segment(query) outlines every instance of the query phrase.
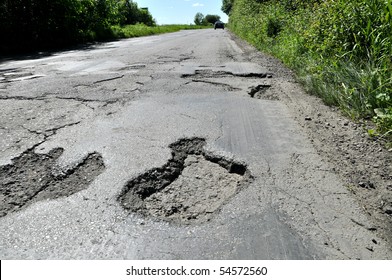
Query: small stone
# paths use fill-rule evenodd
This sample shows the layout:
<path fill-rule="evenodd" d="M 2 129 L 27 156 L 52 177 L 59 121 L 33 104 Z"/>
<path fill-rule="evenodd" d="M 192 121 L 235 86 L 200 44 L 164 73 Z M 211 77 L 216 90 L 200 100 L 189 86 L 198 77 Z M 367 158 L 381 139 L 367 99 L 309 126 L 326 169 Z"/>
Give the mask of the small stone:
<path fill-rule="evenodd" d="M 360 181 L 358 185 L 363 188 L 366 188 L 366 183 L 362 182 L 361 183 Z"/>
<path fill-rule="evenodd" d="M 312 121 L 312 118 L 310 117 L 305 117 L 305 121 Z"/>
<path fill-rule="evenodd" d="M 375 187 L 374 183 L 373 183 L 369 181 L 367 182 L 359 182 L 359 184 L 358 185 L 363 188 L 369 189 L 372 188 L 370 189 L 375 189 Z"/>

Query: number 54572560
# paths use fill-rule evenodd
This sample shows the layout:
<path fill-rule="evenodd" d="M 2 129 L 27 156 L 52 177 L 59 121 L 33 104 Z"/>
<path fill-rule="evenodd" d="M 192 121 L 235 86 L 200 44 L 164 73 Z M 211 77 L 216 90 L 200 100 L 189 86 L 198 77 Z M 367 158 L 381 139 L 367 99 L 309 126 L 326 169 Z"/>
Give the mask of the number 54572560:
<path fill-rule="evenodd" d="M 220 267 L 220 275 L 234 275 L 232 276 L 239 275 L 247 275 L 251 276 L 256 275 L 263 275 L 263 276 L 267 275 L 268 271 L 266 267 Z"/>

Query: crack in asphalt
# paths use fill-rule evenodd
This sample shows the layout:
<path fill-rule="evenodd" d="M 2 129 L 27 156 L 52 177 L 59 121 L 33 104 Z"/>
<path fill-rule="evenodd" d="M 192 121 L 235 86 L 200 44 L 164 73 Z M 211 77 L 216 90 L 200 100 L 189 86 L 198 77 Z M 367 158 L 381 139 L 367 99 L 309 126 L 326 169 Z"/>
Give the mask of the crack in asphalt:
<path fill-rule="evenodd" d="M 99 103 L 103 103 L 105 104 L 101 106 L 103 107 L 116 103 L 122 101 L 122 98 L 117 98 L 106 100 L 92 99 L 88 99 L 77 97 L 65 97 L 55 96 L 51 96 L 51 98 L 62 100 L 71 100 L 83 103 L 95 102 Z"/>
<path fill-rule="evenodd" d="M 34 97 L 18 96 L 0 96 L 0 100 L 28 100 L 32 101 L 39 100 L 44 100 L 47 98 L 43 97 Z"/>
<path fill-rule="evenodd" d="M 84 87 L 92 87 L 98 84 L 107 82 L 124 78 L 126 76 L 124 75 L 120 75 L 122 76 L 118 76 L 104 79 L 95 81 L 89 84 L 79 84 L 73 85 L 73 88 Z"/>
<path fill-rule="evenodd" d="M 234 87 L 228 84 L 219 82 L 205 80 L 197 79 L 192 79 L 192 82 L 197 83 L 204 83 L 222 87 L 229 91 L 239 91 L 242 89 Z"/>
<path fill-rule="evenodd" d="M 58 130 L 73 126 L 77 125 L 81 123 L 81 121 L 76 121 L 78 122 L 75 122 L 52 128 L 44 130 L 45 131 L 32 130 L 22 125 L 21 127 L 22 127 L 31 133 L 33 133 L 39 135 L 44 135 L 45 137 L 49 137 L 54 135 L 56 134 Z M 48 134 L 49 133 L 51 134 Z"/>
<path fill-rule="evenodd" d="M 105 107 L 115 103 L 121 102 L 124 98 L 115 98 L 107 100 L 91 99 L 82 98 L 78 97 L 65 97 L 57 96 L 56 97 L 54 93 L 47 93 L 43 95 L 35 97 L 17 96 L 0 96 L 0 100 L 8 100 L 29 101 L 41 101 L 53 99 L 66 100 L 71 100 L 79 102 L 84 103 L 92 102 L 103 103 L 102 107 Z M 87 105 L 86 106 L 94 110 L 96 109 L 92 107 Z M 138 89 L 133 90 L 136 91 L 140 89 Z"/>
<path fill-rule="evenodd" d="M 114 77 L 112 78 L 104 79 L 93 82 L 94 85 L 100 83 L 111 81 L 119 79 L 121 79 L 126 75 L 122 75 L 120 76 Z"/>

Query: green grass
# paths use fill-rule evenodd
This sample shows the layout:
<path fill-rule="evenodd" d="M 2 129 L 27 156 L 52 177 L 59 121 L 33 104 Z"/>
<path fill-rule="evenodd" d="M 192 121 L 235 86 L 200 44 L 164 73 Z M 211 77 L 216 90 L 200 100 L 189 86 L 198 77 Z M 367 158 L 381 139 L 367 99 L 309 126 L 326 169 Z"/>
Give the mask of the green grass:
<path fill-rule="evenodd" d="M 210 27 L 191 25 L 165 25 L 151 26 L 147 26 L 143 24 L 137 24 L 135 25 L 117 26 L 113 26 L 112 29 L 113 36 L 116 38 L 128 38 L 146 36 L 167 33 L 176 32 L 182 30 L 188 30 L 199 29 L 212 28 Z"/>
<path fill-rule="evenodd" d="M 229 28 L 241 37 L 245 39 L 261 50 L 269 53 L 280 59 L 297 73 L 298 79 L 302 82 L 309 93 L 320 96 L 327 104 L 340 107 L 345 114 L 357 120 L 364 119 L 372 119 L 378 128 L 370 134 L 392 138 L 392 0 L 327 0 L 323 1 L 311 0 L 305 2 L 297 0 L 283 0 L 279 1 L 271 0 L 262 1 L 254 0 L 236 0 L 230 18 Z"/>

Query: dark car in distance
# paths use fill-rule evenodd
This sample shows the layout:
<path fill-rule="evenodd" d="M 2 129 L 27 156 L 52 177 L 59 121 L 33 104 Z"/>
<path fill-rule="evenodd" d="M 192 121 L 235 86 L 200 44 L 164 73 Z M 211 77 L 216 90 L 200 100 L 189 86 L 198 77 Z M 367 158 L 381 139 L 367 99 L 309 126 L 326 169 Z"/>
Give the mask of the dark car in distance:
<path fill-rule="evenodd" d="M 216 21 L 214 25 L 214 29 L 216 30 L 218 28 L 224 29 L 225 27 L 224 28 L 224 23 L 220 21 Z"/>

